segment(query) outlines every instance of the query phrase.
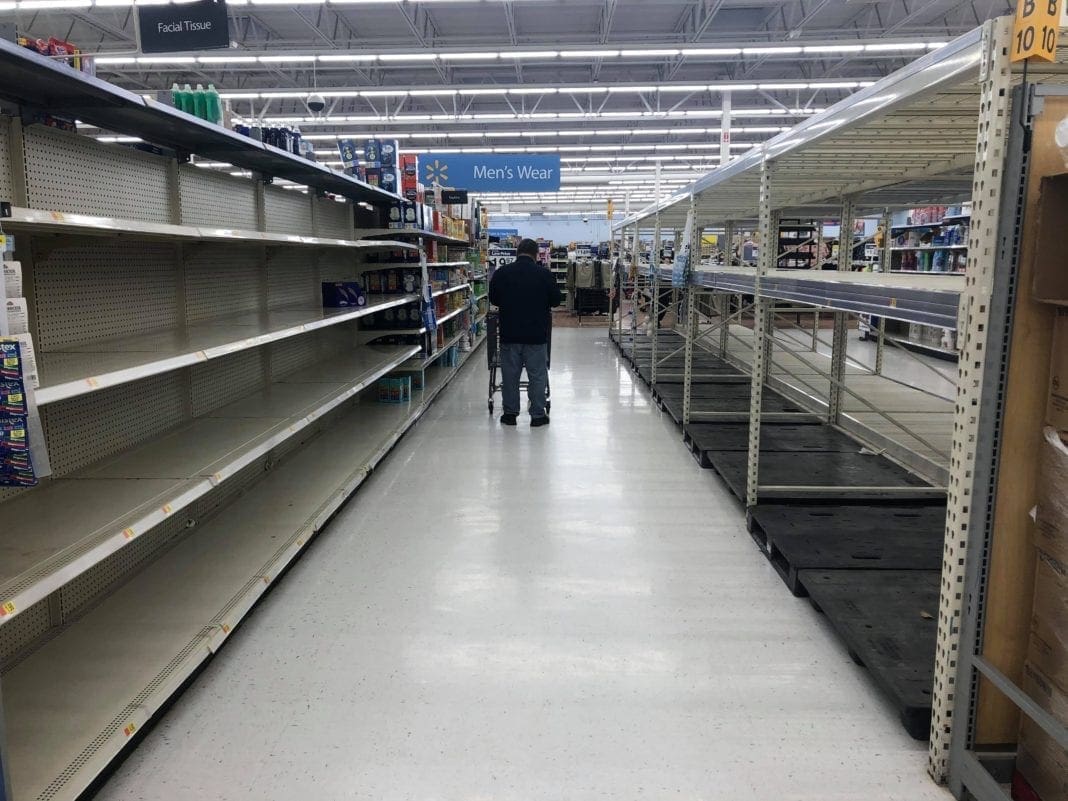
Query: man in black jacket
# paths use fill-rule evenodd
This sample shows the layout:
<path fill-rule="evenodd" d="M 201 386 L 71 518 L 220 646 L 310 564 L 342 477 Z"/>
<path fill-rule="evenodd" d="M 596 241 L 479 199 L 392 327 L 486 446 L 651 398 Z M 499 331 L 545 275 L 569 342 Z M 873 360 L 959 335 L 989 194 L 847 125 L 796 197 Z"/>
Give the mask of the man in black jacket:
<path fill-rule="evenodd" d="M 503 413 L 500 423 L 515 427 L 520 409 L 520 379 L 523 368 L 527 370 L 529 410 L 532 428 L 548 425 L 550 421 L 545 407 L 548 383 L 548 341 L 551 322 L 551 308 L 561 305 L 562 295 L 551 272 L 537 263 L 538 243 L 525 238 L 517 248 L 518 261 L 497 269 L 490 282 L 489 293 L 490 302 L 500 310 L 500 359 L 502 374 Z"/>

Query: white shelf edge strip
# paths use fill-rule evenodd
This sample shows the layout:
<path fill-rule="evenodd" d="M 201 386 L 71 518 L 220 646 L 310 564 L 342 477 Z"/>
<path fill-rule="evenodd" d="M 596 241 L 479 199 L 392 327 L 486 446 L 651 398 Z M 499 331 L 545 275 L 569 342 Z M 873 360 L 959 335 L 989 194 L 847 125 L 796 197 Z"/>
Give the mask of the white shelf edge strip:
<path fill-rule="evenodd" d="M 24 227 L 39 229 L 46 233 L 76 233 L 102 236 L 111 235 L 122 235 L 217 242 L 365 249 L 372 250 L 395 249 L 417 250 L 417 246 L 399 241 L 377 240 L 348 240 L 233 229 L 203 227 L 156 223 L 62 212 L 17 208 L 12 210 L 12 217 L 3 219 L 3 224 L 16 229 Z"/>
<path fill-rule="evenodd" d="M 299 324 L 277 331 L 227 343 L 209 348 L 113 371 L 39 388 L 36 393 L 37 405 L 41 406 L 189 366 L 324 328 L 350 322 L 380 311 L 418 301 L 418 295 L 407 295 L 377 304 L 354 309 L 350 313 L 340 314 Z M 47 359 L 48 352 L 43 352 L 43 356 Z"/>
<path fill-rule="evenodd" d="M 0 617 L 0 626 L 17 617 L 18 613 L 44 598 L 68 582 L 195 501 L 271 450 L 294 436 L 316 420 L 365 389 L 419 351 L 419 346 L 412 346 L 409 350 L 395 355 L 323 403 L 320 407 L 301 418 L 294 421 L 284 430 L 259 442 L 252 448 L 243 452 L 209 478 L 198 479 L 191 476 L 192 486 L 187 482 L 181 485 L 182 492 L 138 519 L 122 529 L 114 531 L 76 559 L 54 570 L 25 590 L 7 597 L 0 595 L 0 608 L 13 610 Z M 6 583 L 11 586 L 22 581 L 22 577 L 17 575 Z M 62 561 L 62 552 L 47 560 Z"/>
<path fill-rule="evenodd" d="M 457 286 L 436 291 L 432 294 L 434 298 L 449 294 L 469 288 L 470 284 L 465 283 Z"/>
<path fill-rule="evenodd" d="M 437 322 L 439 325 L 450 320 L 459 315 L 469 310 L 469 306 L 465 306 L 451 312 L 437 320 Z"/>

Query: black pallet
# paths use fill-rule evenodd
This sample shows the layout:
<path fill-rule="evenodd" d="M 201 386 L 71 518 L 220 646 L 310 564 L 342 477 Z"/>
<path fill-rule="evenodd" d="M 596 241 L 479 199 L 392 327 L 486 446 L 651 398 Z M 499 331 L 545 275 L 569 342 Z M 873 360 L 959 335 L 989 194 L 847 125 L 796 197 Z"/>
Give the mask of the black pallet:
<path fill-rule="evenodd" d="M 694 363 L 693 370 L 692 385 L 711 383 L 750 383 L 750 378 L 730 365 L 716 364 L 710 361 L 705 363 Z M 661 365 L 658 367 L 657 384 L 680 385 L 684 384 L 683 368 Z M 647 385 L 651 382 L 651 368 L 647 361 L 638 365 L 638 373 Z"/>
<path fill-rule="evenodd" d="M 814 422 L 796 424 L 780 423 L 767 423 L 762 426 L 760 446 L 762 451 L 786 451 L 847 452 L 860 450 L 862 446 L 848 436 L 829 426 Z M 684 426 L 684 442 L 702 467 L 712 468 L 709 453 L 713 451 L 727 451 L 748 452 L 749 423 L 716 423 L 697 422 Z"/>
<path fill-rule="evenodd" d="M 744 394 L 736 393 L 732 396 L 706 397 L 691 394 L 691 411 L 695 413 L 704 412 L 712 412 L 727 415 L 722 422 L 747 423 L 749 419 L 749 384 L 742 384 L 745 390 Z M 664 392 L 663 390 L 682 389 L 677 385 L 658 385 L 653 390 L 654 401 L 681 426 L 683 415 L 682 392 Z M 801 408 L 769 390 L 764 393 L 763 408 L 765 413 L 801 413 Z M 720 387 L 728 389 L 739 385 L 725 384 L 708 384 L 701 387 Z M 807 419 L 815 421 L 816 417 L 809 415 Z"/>
<path fill-rule="evenodd" d="M 760 485 L 834 487 L 929 487 L 927 483 L 881 455 L 856 452 L 788 452 L 762 451 L 759 466 Z M 709 451 L 708 455 L 712 466 L 736 496 L 744 500 L 746 493 L 748 462 L 748 453 L 737 451 Z"/>
<path fill-rule="evenodd" d="M 809 570 L 857 569 L 862 570 L 940 570 L 942 562 L 946 509 L 944 500 L 930 503 L 844 505 L 759 503 L 750 513 L 750 524 L 753 536 L 793 594 L 800 598 L 808 593 L 800 578 L 800 572 Z"/>
<path fill-rule="evenodd" d="M 867 669 L 875 681 L 893 703 L 908 734 L 919 741 L 929 737 L 941 571 L 845 570 L 801 570 L 800 579 L 809 592 L 813 605 L 822 612 L 844 642 L 853 660 Z"/>

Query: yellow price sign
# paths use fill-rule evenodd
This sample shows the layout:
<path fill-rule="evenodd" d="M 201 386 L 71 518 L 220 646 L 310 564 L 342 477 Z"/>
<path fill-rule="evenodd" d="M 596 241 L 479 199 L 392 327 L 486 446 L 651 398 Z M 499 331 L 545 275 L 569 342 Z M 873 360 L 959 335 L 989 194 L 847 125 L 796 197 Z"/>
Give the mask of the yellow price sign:
<path fill-rule="evenodd" d="M 0 607 L 0 617 L 11 615 L 15 614 L 16 610 L 15 604 L 12 602 L 4 602 Z"/>
<path fill-rule="evenodd" d="M 1026 60 L 1033 57 L 1051 62 L 1055 62 L 1061 15 L 1062 0 L 1019 0 L 1015 19 L 1011 51 L 1011 59 L 1013 63 Z"/>

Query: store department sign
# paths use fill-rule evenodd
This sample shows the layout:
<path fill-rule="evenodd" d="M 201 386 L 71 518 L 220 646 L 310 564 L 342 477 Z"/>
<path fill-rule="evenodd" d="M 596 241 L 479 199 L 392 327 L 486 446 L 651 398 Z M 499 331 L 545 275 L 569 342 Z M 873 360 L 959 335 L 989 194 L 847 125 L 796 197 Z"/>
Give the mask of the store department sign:
<path fill-rule="evenodd" d="M 228 48 L 230 44 L 227 5 L 224 0 L 196 0 L 195 2 L 137 7 L 138 31 L 142 53 L 165 53 Z"/>
<path fill-rule="evenodd" d="M 419 174 L 424 184 L 454 187 L 470 191 L 523 193 L 558 192 L 561 184 L 560 155 L 504 154 L 459 154 L 430 152 L 419 156 Z"/>

